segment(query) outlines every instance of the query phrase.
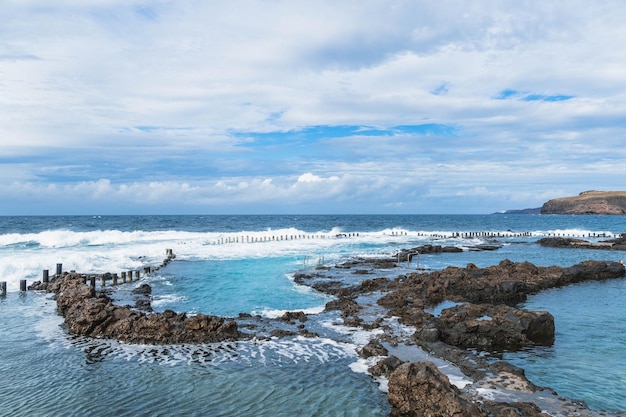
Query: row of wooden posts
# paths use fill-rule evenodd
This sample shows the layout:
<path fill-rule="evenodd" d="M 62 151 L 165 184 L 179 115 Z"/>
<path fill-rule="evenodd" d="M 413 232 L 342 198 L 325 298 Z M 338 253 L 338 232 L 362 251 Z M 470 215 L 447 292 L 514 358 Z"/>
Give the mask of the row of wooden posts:
<path fill-rule="evenodd" d="M 320 239 L 359 237 L 359 233 L 340 233 L 334 235 L 320 234 L 310 235 L 302 234 L 298 235 L 256 236 L 242 236 L 224 237 L 212 242 L 217 245 L 236 243 L 253 243 L 282 241 L 297 240 Z M 502 232 L 480 231 L 475 231 L 471 232 L 452 232 L 451 234 L 425 233 L 419 233 L 416 235 L 422 237 L 441 238 L 478 238 L 482 237 L 487 238 L 531 237 L 536 235 L 532 232 Z M 617 238 L 621 236 L 605 233 L 572 234 L 560 233 L 547 233 L 542 236 L 549 237 L 595 238 Z M 402 231 L 393 231 L 390 236 L 407 236 L 409 233 Z"/>
<path fill-rule="evenodd" d="M 333 235 L 327 235 L 323 234 L 309 235 L 304 234 L 298 235 L 288 235 L 266 236 L 237 236 L 220 238 L 212 243 L 217 245 L 232 243 L 255 243 L 264 242 L 281 241 L 296 240 L 319 239 L 340 238 L 355 237 L 359 236 L 359 233 L 341 233 Z"/>
<path fill-rule="evenodd" d="M 134 275 L 134 281 L 138 281 L 141 277 L 140 270 L 130 270 L 128 271 L 122 271 L 119 277 L 117 273 L 109 274 L 83 274 L 82 277 L 86 285 L 88 280 L 90 286 L 95 287 L 98 276 L 102 287 L 106 286 L 106 281 L 110 276 L 111 285 L 115 286 L 121 284 L 133 282 Z M 172 249 L 166 249 L 166 257 L 162 264 L 156 267 L 147 266 L 143 268 L 144 277 L 166 265 L 175 257 Z M 44 269 L 42 273 L 42 283 L 47 285 L 50 281 L 50 275 L 48 269 Z M 0 281 L 0 296 L 6 296 L 7 292 L 7 285 L 6 281 Z M 20 281 L 20 292 L 24 293 L 28 290 L 26 278 Z M 62 263 L 56 263 L 56 276 L 60 277 L 63 272 L 63 267 Z M 77 272 L 72 270 L 72 273 Z"/>

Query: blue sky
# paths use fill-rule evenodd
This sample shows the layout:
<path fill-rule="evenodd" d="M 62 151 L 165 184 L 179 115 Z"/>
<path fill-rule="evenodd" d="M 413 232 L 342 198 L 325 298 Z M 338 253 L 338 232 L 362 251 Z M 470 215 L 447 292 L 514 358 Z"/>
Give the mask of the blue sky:
<path fill-rule="evenodd" d="M 0 215 L 25 214 L 419 213 L 489 213 L 506 209 L 538 207 L 550 198 L 574 195 L 586 190 L 626 190 L 626 26 L 624 1 L 499 1 L 251 0 L 246 1 L 2 0 L 0 7 L 0 211 Z"/>

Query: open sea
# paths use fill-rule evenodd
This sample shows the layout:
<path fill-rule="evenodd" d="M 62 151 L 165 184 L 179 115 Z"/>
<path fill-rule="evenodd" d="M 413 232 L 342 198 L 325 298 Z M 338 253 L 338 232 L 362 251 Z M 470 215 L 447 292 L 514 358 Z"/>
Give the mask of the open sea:
<path fill-rule="evenodd" d="M 490 237 L 458 238 L 456 232 L 494 232 L 502 247 L 494 251 L 431 254 L 419 256 L 419 267 L 433 270 L 473 263 L 482 268 L 507 259 L 543 265 L 569 266 L 585 260 L 618 260 L 626 257 L 623 251 L 542 248 L 535 243 L 540 237 L 557 235 L 581 237 L 594 242 L 626 232 L 626 216 L 581 216 L 493 214 L 489 215 L 380 215 L 34 216 L 0 217 L 0 281 L 7 281 L 7 295 L 0 298 L 0 415 L 5 416 L 334 416 L 387 416 L 389 411 L 384 384 L 371 378 L 355 351 L 372 337 L 366 330 L 337 327 L 338 317 L 321 311 L 330 298 L 293 282 L 293 273 L 321 262 L 330 266 L 354 256 L 391 255 L 401 249 L 426 244 L 468 246 L 494 242 Z M 123 301 L 133 287 L 148 282 L 152 287 L 153 309 L 230 316 L 243 312 L 269 317 L 300 310 L 313 314 L 320 338 L 293 337 L 202 345 L 160 346 L 135 345 L 68 335 L 50 295 L 31 291 L 21 294 L 19 280 L 39 281 L 45 268 L 53 275 L 59 262 L 67 270 L 89 273 L 119 272 L 157 265 L 165 258 L 166 249 L 173 249 L 176 259 L 158 272 L 135 283 L 115 287 L 113 296 Z M 503 354 L 505 359 L 524 369 L 532 383 L 553 388 L 562 396 L 583 401 L 596 410 L 626 410 L 626 279 L 578 284 L 533 295 L 523 307 L 550 311 L 556 319 L 556 341 L 554 346 Z M 400 272 L 391 271 L 389 278 L 394 279 Z"/>

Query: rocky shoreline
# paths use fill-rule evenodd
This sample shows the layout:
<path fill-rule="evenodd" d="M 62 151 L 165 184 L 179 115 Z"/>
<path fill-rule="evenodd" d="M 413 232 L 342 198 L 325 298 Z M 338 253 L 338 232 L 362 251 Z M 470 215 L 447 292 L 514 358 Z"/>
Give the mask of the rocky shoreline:
<path fill-rule="evenodd" d="M 587 249 L 615 250 L 620 251 L 626 251 L 626 236 L 622 234 L 620 237 L 612 239 L 602 240 L 596 242 L 592 242 L 582 239 L 562 237 L 549 237 L 540 239 L 536 242 L 542 246 L 551 247 L 564 248 Z"/>
<path fill-rule="evenodd" d="M 514 307 L 529 294 L 582 281 L 622 278 L 626 272 L 623 265 L 617 262 L 587 261 L 568 267 L 539 267 L 527 262 L 518 263 L 507 260 L 483 269 L 469 263 L 465 268 L 449 267 L 439 271 L 412 271 L 401 268 L 413 255 L 439 249 L 429 246 L 403 250 L 391 258 L 355 259 L 330 267 L 323 266 L 295 275 L 295 281 L 335 297 L 326 306 L 326 311 L 338 311 L 344 325 L 377 330 L 377 336 L 359 350 L 360 356 L 368 362 L 370 374 L 387 382 L 392 416 L 600 416 L 622 416 L 626 414 L 590 411 L 584 403 L 563 399 L 550 389 L 534 386 L 525 376 L 523 370 L 504 362 L 486 360 L 480 353 L 519 349 L 528 346 L 553 344 L 555 331 L 553 316 L 548 312 L 527 311 Z M 134 306 L 118 306 L 107 293 L 85 283 L 80 273 L 66 272 L 35 288 L 54 293 L 58 308 L 70 333 L 99 338 L 111 338 L 130 343 L 152 344 L 209 343 L 254 338 L 258 339 L 298 335 L 316 338 L 316 332 L 307 329 L 308 316 L 302 312 L 287 313 L 276 321 L 242 313 L 236 318 L 225 318 L 201 314 L 189 315 L 168 310 L 161 313 L 152 312 L 150 304 L 150 288 L 146 283 L 135 289 L 136 302 Z M 431 358 L 440 358 L 456 366 L 463 374 L 464 382 L 454 384 L 431 361 L 415 360 L 414 356 L 417 351 L 427 352 Z M 394 322 L 413 330 L 407 334 L 398 334 Z M 439 311 L 435 311 L 442 302 L 447 304 Z"/>
<path fill-rule="evenodd" d="M 403 274 L 392 280 L 385 278 L 364 279 L 360 285 L 334 290 L 338 299 L 326 308 L 339 308 L 346 324 L 368 327 L 385 327 L 385 322 L 367 322 L 359 313 L 367 307 L 356 301 L 365 294 L 377 293 L 375 304 L 385 308 L 388 316 L 399 317 L 400 322 L 416 329 L 410 340 L 401 340 L 386 332 L 360 353 L 364 356 L 371 356 L 373 351 L 383 358 L 369 369 L 373 376 L 383 375 L 389 379 L 389 401 L 393 408 L 392 416 L 571 416 L 626 415 L 626 413 L 608 413 L 589 410 L 584 403 L 566 400 L 547 388 L 536 387 L 526 379 L 523 370 L 504 362 L 488 362 L 479 353 L 553 343 L 555 322 L 549 312 L 534 312 L 517 309 L 512 305 L 525 299 L 529 294 L 582 281 L 621 278 L 625 273 L 623 265 L 617 262 L 587 261 L 567 268 L 555 267 L 538 267 L 527 262 L 519 263 L 504 260 L 497 265 L 486 268 L 478 268 L 471 264 L 464 268 L 449 267 L 441 271 Z M 383 346 L 408 345 L 413 343 L 433 355 L 456 365 L 472 382 L 460 388 L 454 385 L 429 362 L 414 362 L 395 357 Z M 356 272 L 368 265 L 373 270 L 389 261 L 367 259 L 359 263 L 351 260 L 350 265 Z M 428 311 L 443 301 L 454 302 L 452 306 L 435 315 Z M 324 273 L 298 277 L 298 282 L 314 281 L 324 280 Z"/>

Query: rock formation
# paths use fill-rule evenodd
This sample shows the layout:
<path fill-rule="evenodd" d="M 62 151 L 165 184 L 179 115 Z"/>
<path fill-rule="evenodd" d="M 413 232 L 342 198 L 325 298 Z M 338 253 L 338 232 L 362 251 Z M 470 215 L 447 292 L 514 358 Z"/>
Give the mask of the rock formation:
<path fill-rule="evenodd" d="M 58 311 L 65 319 L 65 323 L 70 333 L 94 337 L 114 338 L 126 342 L 144 344 L 207 343 L 241 339 L 235 320 L 201 314 L 190 316 L 169 310 L 159 313 L 148 314 L 128 306 L 117 306 L 105 293 L 96 293 L 95 288 L 84 283 L 79 273 L 65 273 L 47 286 L 48 291 L 55 293 Z"/>
<path fill-rule="evenodd" d="M 445 343 L 463 348 L 475 348 L 488 351 L 499 350 L 517 350 L 530 344 L 553 345 L 555 328 L 553 316 L 547 312 L 526 311 L 503 305 L 479 305 L 464 303 L 442 311 L 441 316 L 435 319 L 436 327 L 439 331 L 441 340 Z"/>
<path fill-rule="evenodd" d="M 407 362 L 398 367 L 390 376 L 388 398 L 392 408 L 392 416 L 415 417 L 429 416 L 448 417 L 487 417 L 487 413 L 476 404 L 463 397 L 458 389 L 450 383 L 447 377 L 440 372 L 436 366 L 429 362 L 423 362 L 415 363 Z"/>
<path fill-rule="evenodd" d="M 391 417 L 520 417 L 549 417 L 544 413 L 535 404 L 522 402 L 503 403 L 488 401 L 474 402 L 469 399 L 456 387 L 450 383 L 447 377 L 440 372 L 436 366 L 429 362 L 419 362 L 415 363 L 407 362 L 396 368 L 391 374 L 389 381 L 389 390 L 388 397 L 392 408 Z"/>
<path fill-rule="evenodd" d="M 581 193 L 577 196 L 553 199 L 545 203 L 541 209 L 541 214 L 603 214 L 607 215 L 626 214 L 626 192 L 620 191 L 587 191 Z"/>
<path fill-rule="evenodd" d="M 555 334 L 554 318 L 549 312 L 527 311 L 512 307 L 528 295 L 542 290 L 590 280 L 600 280 L 624 277 L 626 270 L 620 262 L 587 261 L 568 267 L 542 267 L 526 262 L 503 260 L 497 265 L 481 269 L 470 263 L 465 268 L 449 267 L 439 271 L 400 275 L 394 280 L 382 277 L 363 280 L 360 284 L 349 287 L 333 286 L 332 290 L 338 299 L 327 303 L 326 310 L 340 310 L 345 325 L 369 328 L 381 325 L 380 317 L 369 324 L 359 315 L 366 309 L 356 302 L 360 295 L 378 293 L 377 304 L 385 308 L 387 316 L 398 317 L 400 322 L 414 327 L 413 342 L 432 354 L 456 365 L 479 389 L 458 388 L 430 362 L 403 362 L 397 357 L 387 354 L 385 346 L 374 340 L 363 347 L 359 353 L 363 358 L 381 357 L 379 361 L 368 369 L 373 376 L 384 376 L 388 378 L 388 399 L 392 407 L 391 416 L 400 417 L 446 416 L 541 417 L 549 416 L 535 402 L 558 397 L 549 389 L 534 386 L 526 377 L 523 370 L 504 362 L 490 363 L 474 352 L 512 350 L 534 345 L 552 345 Z M 559 405 L 552 405 L 566 412 L 562 415 L 590 416 L 584 404 L 559 399 Z M 514 392 L 523 393 L 524 401 L 507 402 L 491 400 L 479 394 L 481 389 L 507 391 L 506 398 L 515 398 Z M 313 286 L 316 280 L 329 279 L 319 274 L 300 277 L 301 281 Z M 445 308 L 438 313 L 430 309 L 443 301 L 454 302 L 452 307 Z M 359 268 L 364 266 L 355 261 L 349 268 Z M 392 339 L 383 339 L 392 346 L 399 341 Z"/>
<path fill-rule="evenodd" d="M 566 248 L 589 249 L 614 250 L 625 251 L 626 249 L 626 235 L 622 234 L 620 237 L 612 239 L 603 240 L 596 242 L 592 242 L 582 239 L 562 237 L 548 237 L 537 240 L 537 243 L 543 246 L 550 247 Z"/>

